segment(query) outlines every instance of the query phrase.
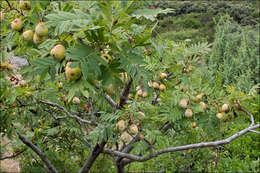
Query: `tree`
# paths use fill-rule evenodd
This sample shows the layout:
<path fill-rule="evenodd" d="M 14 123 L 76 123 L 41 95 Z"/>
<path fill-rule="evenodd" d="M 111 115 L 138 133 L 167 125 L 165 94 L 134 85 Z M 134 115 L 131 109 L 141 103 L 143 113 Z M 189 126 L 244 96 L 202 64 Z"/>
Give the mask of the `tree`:
<path fill-rule="evenodd" d="M 151 34 L 156 25 L 156 15 L 163 13 L 170 13 L 171 9 L 137 9 L 135 2 L 131 1 L 73 1 L 69 2 L 45 1 L 31 1 L 25 5 L 16 7 L 17 3 L 6 0 L 3 5 L 5 17 L 1 17 L 1 93 L 0 97 L 1 109 L 1 117 L 0 121 L 2 135 L 17 140 L 14 144 L 16 153 L 12 156 L 0 159 L 6 159 L 23 153 L 24 159 L 23 163 L 29 167 L 30 163 L 26 160 L 34 158 L 35 152 L 41 160 L 36 162 L 49 172 L 60 172 L 71 171 L 88 172 L 92 169 L 105 172 L 110 171 L 111 158 L 102 169 L 95 166 L 94 162 L 103 155 L 108 155 L 112 157 L 118 172 L 125 172 L 125 167 L 136 162 L 145 162 L 164 154 L 179 151 L 207 147 L 214 147 L 224 145 L 249 132 L 260 133 L 254 130 L 260 127 L 255 123 L 253 115 L 241 106 L 245 102 L 249 101 L 254 102 L 256 98 L 227 87 L 221 87 L 213 88 L 202 74 L 207 70 L 199 65 L 198 60 L 207 56 L 210 45 L 203 43 L 189 47 L 184 43 L 177 44 L 171 41 L 151 39 Z M 227 138 L 210 142 L 201 142 L 194 139 L 186 140 L 192 136 L 196 136 L 200 139 L 209 141 L 221 136 L 215 131 L 213 138 L 206 133 L 213 130 L 209 126 L 214 126 L 217 130 L 221 130 L 221 124 L 232 120 L 237 111 L 245 112 L 248 116 L 245 120 L 251 120 L 251 124 L 238 132 Z M 30 64 L 21 70 L 18 74 L 13 71 L 13 67 L 8 56 L 10 52 L 26 58 Z M 14 27 L 9 24 L 17 18 L 21 21 L 18 26 Z M 219 107 L 223 104 L 228 105 L 228 109 L 223 110 Z M 186 105 L 179 106 L 182 99 L 186 99 Z M 223 116 L 215 116 L 219 111 Z M 188 145 L 183 142 L 196 142 Z M 198 136 L 204 132 L 203 138 Z M 25 150 L 28 146 L 32 150 Z"/>

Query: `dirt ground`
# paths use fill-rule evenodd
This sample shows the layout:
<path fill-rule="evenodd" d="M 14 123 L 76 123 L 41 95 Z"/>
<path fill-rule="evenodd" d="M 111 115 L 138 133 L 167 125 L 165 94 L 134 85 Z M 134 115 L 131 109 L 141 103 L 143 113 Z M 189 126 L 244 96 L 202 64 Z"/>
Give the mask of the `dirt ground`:
<path fill-rule="evenodd" d="M 0 163 L 0 167 L 2 170 L 3 171 L 7 173 L 18 173 L 20 172 L 19 159 L 4 159 L 6 160 L 1 160 Z M 7 145 L 8 151 L 4 153 L 3 154 L 1 157 L 9 156 L 13 154 L 14 153 L 10 145 Z M 1 139 L 1 146 L 5 145 L 11 142 L 10 141 L 8 138 L 7 138 L 5 137 Z"/>

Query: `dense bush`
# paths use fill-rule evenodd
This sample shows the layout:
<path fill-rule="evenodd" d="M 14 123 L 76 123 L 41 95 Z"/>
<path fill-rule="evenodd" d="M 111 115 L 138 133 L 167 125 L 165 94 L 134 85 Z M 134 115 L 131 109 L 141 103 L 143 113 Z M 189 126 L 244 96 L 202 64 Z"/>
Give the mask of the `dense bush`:
<path fill-rule="evenodd" d="M 257 12 L 255 11 L 259 11 L 257 4 L 257 2 L 242 2 L 238 3 L 233 1 L 213 1 L 215 2 L 199 1 L 195 2 L 191 1 L 156 1 L 153 5 L 160 8 L 170 8 L 174 9 L 175 13 L 167 14 L 171 16 L 176 16 L 184 14 L 193 13 L 204 13 L 212 14 L 216 15 L 220 13 L 228 14 L 236 21 L 240 24 L 243 25 L 255 25 L 258 21 L 259 23 L 259 19 L 260 18 L 256 17 Z M 168 15 L 161 15 L 161 19 L 162 18 Z"/>
<path fill-rule="evenodd" d="M 260 63 L 259 50 L 259 30 L 252 28 L 242 28 L 236 23 L 226 16 L 220 19 L 218 24 L 216 27 L 215 42 L 214 40 L 211 56 L 207 59 L 207 63 L 212 73 L 219 73 L 221 78 L 224 85 L 238 85 L 240 90 L 248 93 L 253 86 L 260 84 L 259 76 L 259 67 Z"/>

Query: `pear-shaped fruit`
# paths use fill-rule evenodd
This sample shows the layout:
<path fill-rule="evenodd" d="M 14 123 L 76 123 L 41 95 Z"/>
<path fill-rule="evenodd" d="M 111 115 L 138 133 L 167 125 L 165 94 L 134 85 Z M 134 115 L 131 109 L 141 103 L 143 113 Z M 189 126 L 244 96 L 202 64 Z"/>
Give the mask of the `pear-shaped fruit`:
<path fill-rule="evenodd" d="M 9 63 L 8 61 L 4 61 L 6 62 L 1 62 L 0 65 L 1 70 L 2 69 L 6 69 L 8 67 Z"/>
<path fill-rule="evenodd" d="M 182 108 L 187 108 L 187 104 L 188 104 L 185 98 L 184 98 L 180 101 L 179 106 Z"/>
<path fill-rule="evenodd" d="M 165 73 L 160 73 L 160 77 L 161 79 L 165 79 L 167 76 L 167 74 Z"/>
<path fill-rule="evenodd" d="M 201 107 L 205 110 L 206 110 L 207 106 L 206 107 L 206 103 L 202 102 L 200 102 Z"/>
<path fill-rule="evenodd" d="M 142 96 L 143 93 L 141 89 L 140 88 L 137 92 L 138 96 Z"/>
<path fill-rule="evenodd" d="M 42 37 L 47 35 L 48 33 L 48 28 L 46 27 L 44 22 L 41 22 L 36 26 L 35 31 L 37 35 Z"/>
<path fill-rule="evenodd" d="M 72 101 L 74 104 L 79 104 L 80 103 L 80 99 L 78 97 L 74 97 Z"/>
<path fill-rule="evenodd" d="M 153 88 L 158 89 L 159 89 L 159 84 L 157 82 L 153 82 Z"/>
<path fill-rule="evenodd" d="M 80 78 L 81 76 L 81 70 L 78 66 L 77 68 L 68 68 L 65 72 L 67 79 L 71 81 L 74 81 Z"/>
<path fill-rule="evenodd" d="M 217 113 L 216 116 L 217 118 L 222 119 L 224 115 L 224 113 Z"/>
<path fill-rule="evenodd" d="M 193 128 L 197 127 L 197 123 L 196 122 L 192 122 L 191 124 Z"/>
<path fill-rule="evenodd" d="M 33 41 L 36 45 L 40 44 L 45 41 L 45 37 L 42 37 L 38 36 L 35 32 L 33 36 Z"/>
<path fill-rule="evenodd" d="M 133 139 L 133 137 L 125 131 L 126 132 L 123 132 L 121 136 L 120 137 L 120 138 L 123 142 L 128 143 Z"/>
<path fill-rule="evenodd" d="M 203 96 L 202 92 L 201 94 L 198 94 L 195 99 L 197 101 L 201 100 Z"/>
<path fill-rule="evenodd" d="M 20 8 L 23 10 L 30 10 L 31 8 L 31 6 L 30 1 L 26 1 L 20 0 Z"/>
<path fill-rule="evenodd" d="M 11 28 L 16 31 L 20 31 L 22 29 L 23 25 L 23 23 L 21 19 L 19 18 L 15 19 L 11 24 Z"/>
<path fill-rule="evenodd" d="M 33 41 L 34 32 L 32 30 L 28 30 L 24 32 L 23 33 L 23 39 L 27 41 Z"/>
<path fill-rule="evenodd" d="M 142 94 L 142 98 L 143 96 L 144 98 L 148 96 L 147 90 L 146 92 L 145 90 Z"/>
<path fill-rule="evenodd" d="M 191 109 L 186 109 L 185 114 L 186 117 L 192 117 L 193 113 Z"/>
<path fill-rule="evenodd" d="M 126 125 L 127 126 L 125 121 L 123 120 L 119 120 L 121 121 L 118 121 L 116 125 L 116 129 L 120 132 L 122 132 L 126 129 Z"/>
<path fill-rule="evenodd" d="M 138 133 L 138 127 L 134 124 L 133 123 L 130 127 L 130 133 L 134 135 Z"/>
<path fill-rule="evenodd" d="M 14 70 L 14 66 L 10 64 L 9 65 L 8 63 L 7 68 L 9 71 L 13 71 Z"/>
<path fill-rule="evenodd" d="M 229 105 L 227 104 L 223 104 L 221 108 L 223 112 L 227 112 L 229 109 Z"/>
<path fill-rule="evenodd" d="M 159 87 L 160 90 L 163 91 L 167 88 L 166 87 L 164 84 L 160 84 Z"/>
<path fill-rule="evenodd" d="M 65 58 L 65 47 L 63 45 L 60 44 L 56 45 L 56 46 L 52 48 L 51 53 L 50 51 L 51 56 L 53 56 L 56 60 L 61 61 Z"/>

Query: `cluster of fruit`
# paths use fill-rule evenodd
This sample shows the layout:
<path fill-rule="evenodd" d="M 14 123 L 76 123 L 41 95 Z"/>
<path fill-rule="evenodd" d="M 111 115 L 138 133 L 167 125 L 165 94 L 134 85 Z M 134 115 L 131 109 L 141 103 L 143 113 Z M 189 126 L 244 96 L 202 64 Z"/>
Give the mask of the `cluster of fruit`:
<path fill-rule="evenodd" d="M 24 40 L 27 41 L 33 41 L 36 45 L 40 44 L 45 41 L 46 37 L 48 34 L 48 27 L 46 27 L 44 22 L 40 22 L 35 28 L 35 30 L 28 30 L 24 31 L 22 35 Z M 58 61 L 61 62 L 65 57 L 66 50 L 64 46 L 61 44 L 57 44 L 51 49 L 50 54 L 52 56 Z M 72 81 L 75 80 L 79 79 L 81 75 L 81 69 L 77 67 L 78 68 L 71 68 L 68 66 L 72 63 L 68 62 L 65 69 L 65 74 L 67 79 Z M 11 28 L 15 31 L 21 31 L 23 27 L 23 22 L 20 18 L 16 18 L 11 24 Z M 20 1 L 20 5 L 21 9 L 26 10 L 30 10 L 31 6 L 29 1 Z M 12 67 L 5 65 L 7 64 L 3 64 L 2 63 L 1 68 L 5 68 L 6 66 L 9 70 Z M 1 14 L 1 19 L 2 17 L 2 12 Z"/>
<path fill-rule="evenodd" d="M 127 144 L 134 138 L 130 135 L 135 135 L 137 134 L 139 130 L 138 131 L 138 126 L 135 124 L 131 124 L 128 129 L 127 131 L 128 124 L 129 123 L 123 120 L 119 120 L 116 125 L 116 130 L 118 130 L 121 135 L 120 134 L 119 148 L 120 148 L 124 145 L 122 144 Z"/>
<path fill-rule="evenodd" d="M 14 69 L 14 68 L 12 64 L 11 64 L 7 61 L 3 62 L 0 62 L 0 69 L 3 70 L 8 69 L 6 70 L 13 71 Z"/>

